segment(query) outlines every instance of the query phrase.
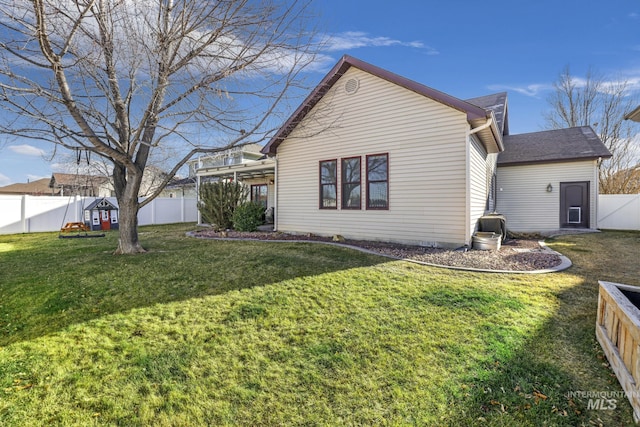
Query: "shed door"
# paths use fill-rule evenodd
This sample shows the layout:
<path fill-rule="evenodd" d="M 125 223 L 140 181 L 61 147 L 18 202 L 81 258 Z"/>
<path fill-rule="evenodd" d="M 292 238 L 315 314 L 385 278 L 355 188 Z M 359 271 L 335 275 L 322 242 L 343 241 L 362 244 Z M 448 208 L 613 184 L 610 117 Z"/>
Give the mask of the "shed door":
<path fill-rule="evenodd" d="M 563 228 L 589 228 L 590 224 L 589 212 L 590 213 L 589 181 L 583 181 L 581 182 L 572 182 L 560 183 L 560 226 Z"/>
<path fill-rule="evenodd" d="M 111 227 L 110 222 L 110 214 L 108 210 L 101 210 L 100 213 L 101 225 L 101 229 L 104 230 L 110 230 Z"/>

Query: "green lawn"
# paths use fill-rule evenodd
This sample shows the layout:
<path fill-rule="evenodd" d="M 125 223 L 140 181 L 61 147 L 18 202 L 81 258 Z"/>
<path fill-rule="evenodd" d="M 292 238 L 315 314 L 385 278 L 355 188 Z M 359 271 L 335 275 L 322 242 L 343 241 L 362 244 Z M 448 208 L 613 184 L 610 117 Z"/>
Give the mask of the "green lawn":
<path fill-rule="evenodd" d="M 619 399 L 615 410 L 589 410 L 585 399 L 567 397 L 571 391 L 621 391 L 594 337 L 598 279 L 640 285 L 640 233 L 609 232 L 558 238 L 548 244 L 571 258 L 575 266 L 563 273 L 547 275 L 480 274 L 426 267 L 326 245 L 200 240 L 184 236 L 190 226 L 141 227 L 141 241 L 150 253 L 136 256 L 113 256 L 118 234 L 110 233 L 104 239 L 58 239 L 54 233 L 0 236 L 0 426 L 65 425 L 185 426 L 200 425 L 416 425 L 450 426 L 631 425 L 633 416 L 626 400 Z"/>

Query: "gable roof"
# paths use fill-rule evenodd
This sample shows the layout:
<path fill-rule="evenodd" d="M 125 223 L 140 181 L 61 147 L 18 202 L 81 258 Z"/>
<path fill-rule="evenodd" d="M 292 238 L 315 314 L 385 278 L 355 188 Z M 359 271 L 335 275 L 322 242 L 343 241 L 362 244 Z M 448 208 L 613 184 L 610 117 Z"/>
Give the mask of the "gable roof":
<path fill-rule="evenodd" d="M 93 175 L 74 174 L 62 173 L 53 173 L 49 184 L 52 189 L 55 186 L 85 186 L 100 185 L 105 183 L 109 181 L 108 177 Z"/>
<path fill-rule="evenodd" d="M 196 178 L 194 177 L 180 178 L 175 178 L 175 177 L 164 187 L 168 189 L 171 188 L 178 188 L 186 186 L 195 186 L 196 182 Z"/>
<path fill-rule="evenodd" d="M 37 180 L 26 183 L 16 183 L 1 187 L 0 188 L 0 194 L 18 194 L 22 195 L 26 194 L 31 195 L 52 195 L 52 190 L 49 186 L 50 178 L 43 178 L 38 180 Z"/>
<path fill-rule="evenodd" d="M 506 135 L 504 139 L 505 151 L 499 154 L 497 164 L 501 166 L 560 162 L 606 158 L 613 156 L 590 126 L 569 128 L 514 135 Z"/>
<path fill-rule="evenodd" d="M 507 105 L 507 93 L 504 92 L 497 93 L 474 98 L 466 99 L 467 102 L 480 107 L 484 109 L 493 111 L 496 119 L 498 129 L 502 135 L 509 135 Z"/>
<path fill-rule="evenodd" d="M 485 124 L 487 120 L 493 117 L 492 111 L 454 97 L 360 60 L 345 54 L 341 59 L 322 80 L 265 146 L 261 152 L 265 154 L 275 154 L 278 147 L 309 112 L 349 68 L 354 67 L 380 78 L 438 102 L 465 113 L 469 122 L 473 128 L 479 127 Z M 498 131 L 496 127 L 492 126 L 492 137 L 496 140 L 494 142 L 498 151 L 502 150 L 501 135 L 495 135 Z M 487 133 L 478 132 L 481 137 Z"/>

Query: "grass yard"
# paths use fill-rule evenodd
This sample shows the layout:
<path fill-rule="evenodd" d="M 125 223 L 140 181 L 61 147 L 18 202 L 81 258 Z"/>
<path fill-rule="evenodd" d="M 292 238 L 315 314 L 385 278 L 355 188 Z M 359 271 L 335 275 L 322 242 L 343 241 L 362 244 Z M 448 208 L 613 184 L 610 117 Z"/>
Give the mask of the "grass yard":
<path fill-rule="evenodd" d="M 598 279 L 640 285 L 640 233 L 616 232 L 560 237 L 548 244 L 571 258 L 575 266 L 565 272 L 551 275 L 480 274 L 426 267 L 326 245 L 202 240 L 184 237 L 190 226 L 141 227 L 141 241 L 150 253 L 137 256 L 113 256 L 118 234 L 110 233 L 104 239 L 58 239 L 55 233 L 0 236 L 0 426 L 65 425 L 187 426 L 198 425 L 371 425 L 496 426 L 585 425 L 624 426 L 633 423 L 629 402 L 619 399 L 613 410 L 591 410 L 586 399 L 568 397 L 571 391 L 621 391 L 594 336 Z"/>

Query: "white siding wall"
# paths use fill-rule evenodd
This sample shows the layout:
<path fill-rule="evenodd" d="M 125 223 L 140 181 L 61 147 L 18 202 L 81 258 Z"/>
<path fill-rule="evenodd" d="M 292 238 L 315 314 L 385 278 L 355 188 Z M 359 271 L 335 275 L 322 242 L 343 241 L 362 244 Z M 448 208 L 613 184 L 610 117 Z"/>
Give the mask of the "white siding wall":
<path fill-rule="evenodd" d="M 465 114 L 352 67 L 340 79 L 289 137 L 280 146 L 278 152 L 278 198 L 277 229 L 286 232 L 310 232 L 322 235 L 340 234 L 346 237 L 429 245 L 456 246 L 467 241 L 466 144 L 468 125 Z M 362 210 L 335 210 L 319 209 L 319 161 L 362 155 Z M 366 154 L 389 153 L 389 210 L 366 210 Z M 344 92 L 344 82 L 355 77 L 361 82 L 358 91 L 350 96 Z"/>
<path fill-rule="evenodd" d="M 517 166 L 502 166 L 497 168 L 497 211 L 506 216 L 508 230 L 520 232 L 544 232 L 556 230 L 560 227 L 559 221 L 560 199 L 560 182 L 590 181 L 590 228 L 597 228 L 597 166 L 594 160 L 572 162 Z M 545 190 L 549 183 L 553 186 L 553 191 L 549 193 Z"/>
<path fill-rule="evenodd" d="M 493 171 L 495 168 L 496 155 L 487 155 L 486 151 L 476 137 L 472 135 L 470 146 L 470 174 L 469 179 L 470 187 L 470 213 L 469 236 L 476 232 L 478 219 L 485 214 L 487 205 L 487 199 L 489 195 L 490 181 Z"/>

